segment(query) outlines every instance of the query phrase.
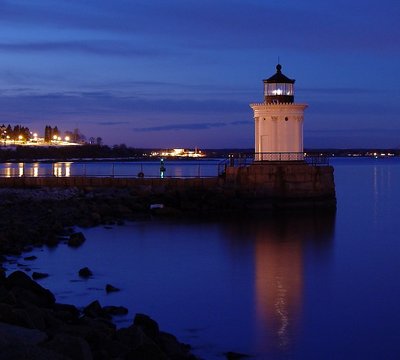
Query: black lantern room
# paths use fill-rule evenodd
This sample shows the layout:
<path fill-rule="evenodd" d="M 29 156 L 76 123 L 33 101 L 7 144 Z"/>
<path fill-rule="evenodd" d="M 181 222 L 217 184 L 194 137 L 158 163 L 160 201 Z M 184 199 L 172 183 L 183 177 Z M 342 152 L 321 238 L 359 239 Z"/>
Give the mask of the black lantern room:
<path fill-rule="evenodd" d="M 267 79 L 263 80 L 264 84 L 264 97 L 267 104 L 292 103 L 294 102 L 294 86 L 295 80 L 290 79 L 281 72 L 282 67 L 279 63 L 276 67 L 277 71 L 274 75 Z"/>

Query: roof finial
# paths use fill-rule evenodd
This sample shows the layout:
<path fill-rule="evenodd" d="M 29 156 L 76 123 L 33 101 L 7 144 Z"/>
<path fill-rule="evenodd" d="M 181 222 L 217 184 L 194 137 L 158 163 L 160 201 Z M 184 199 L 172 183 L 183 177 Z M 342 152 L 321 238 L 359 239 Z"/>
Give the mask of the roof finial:
<path fill-rule="evenodd" d="M 281 70 L 282 66 L 280 64 L 280 58 L 278 55 L 278 63 L 276 67 L 278 73 L 281 73 Z"/>

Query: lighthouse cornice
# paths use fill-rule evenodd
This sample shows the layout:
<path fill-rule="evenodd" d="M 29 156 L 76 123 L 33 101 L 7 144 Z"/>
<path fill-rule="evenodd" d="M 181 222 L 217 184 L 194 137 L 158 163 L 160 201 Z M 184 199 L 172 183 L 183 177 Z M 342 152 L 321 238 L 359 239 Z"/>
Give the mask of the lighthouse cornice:
<path fill-rule="evenodd" d="M 295 107 L 302 108 L 307 108 L 308 106 L 308 104 L 300 103 L 269 103 L 263 102 L 261 103 L 252 103 L 251 102 L 250 107 L 254 109 L 256 107 L 275 108 L 273 109 L 282 108 L 297 108 Z"/>
<path fill-rule="evenodd" d="M 278 114 L 284 114 L 289 115 L 291 114 L 296 115 L 300 113 L 303 114 L 304 110 L 309 106 L 306 104 L 284 103 L 277 104 L 259 103 L 254 103 L 250 105 L 254 112 L 254 117 L 271 115 Z"/>

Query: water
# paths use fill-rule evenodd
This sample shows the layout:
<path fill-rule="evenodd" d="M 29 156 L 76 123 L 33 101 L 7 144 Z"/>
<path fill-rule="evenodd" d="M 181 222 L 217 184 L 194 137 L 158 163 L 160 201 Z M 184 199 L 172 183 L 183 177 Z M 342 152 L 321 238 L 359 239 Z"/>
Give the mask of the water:
<path fill-rule="evenodd" d="M 55 292 L 58 300 L 83 306 L 98 298 L 103 305 L 123 305 L 129 307 L 130 315 L 116 319 L 119 326 L 127 326 L 136 312 L 143 312 L 155 318 L 163 330 L 172 332 L 182 340 L 193 345 L 195 353 L 206 359 L 223 359 L 225 351 L 234 351 L 253 355 L 255 359 L 400 359 L 400 246 L 398 219 L 398 202 L 400 198 L 400 159 L 334 159 L 338 207 L 336 215 L 310 214 L 275 217 L 267 214 L 262 221 L 206 222 L 158 221 L 133 223 L 108 229 L 101 227 L 83 230 L 88 240 L 80 249 L 71 249 L 64 245 L 51 249 L 44 248 L 33 251 L 39 258 L 29 265 L 33 270 L 51 273 L 49 278 L 41 280 L 41 284 Z M 77 270 L 86 265 L 94 271 L 94 278 L 84 281 L 78 279 Z M 104 289 L 107 282 L 121 288 L 121 292 L 106 295 Z"/>

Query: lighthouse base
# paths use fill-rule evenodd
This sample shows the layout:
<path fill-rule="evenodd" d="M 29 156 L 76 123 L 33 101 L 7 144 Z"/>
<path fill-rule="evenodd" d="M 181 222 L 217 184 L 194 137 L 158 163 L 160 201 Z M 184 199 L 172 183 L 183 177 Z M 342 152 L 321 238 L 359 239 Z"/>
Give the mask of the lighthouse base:
<path fill-rule="evenodd" d="M 319 207 L 336 208 L 336 199 L 334 179 L 334 170 L 332 166 L 314 166 L 301 162 L 273 162 L 269 163 L 263 162 L 256 162 L 248 167 L 229 167 L 226 171 L 226 179 L 225 185 L 236 189 L 238 196 L 248 199 L 247 203 L 252 207 L 267 208 L 275 207 L 282 208 L 308 208 Z"/>

